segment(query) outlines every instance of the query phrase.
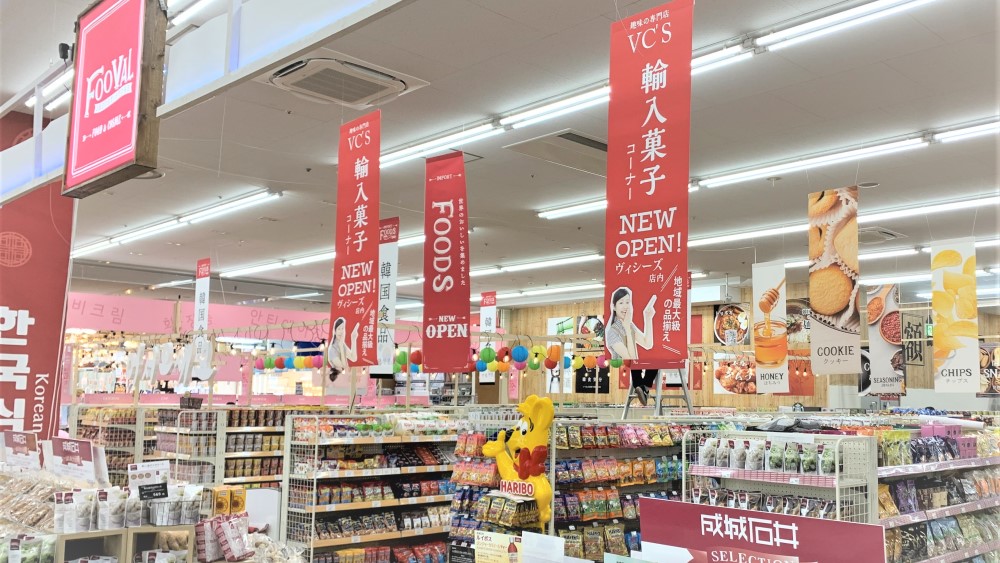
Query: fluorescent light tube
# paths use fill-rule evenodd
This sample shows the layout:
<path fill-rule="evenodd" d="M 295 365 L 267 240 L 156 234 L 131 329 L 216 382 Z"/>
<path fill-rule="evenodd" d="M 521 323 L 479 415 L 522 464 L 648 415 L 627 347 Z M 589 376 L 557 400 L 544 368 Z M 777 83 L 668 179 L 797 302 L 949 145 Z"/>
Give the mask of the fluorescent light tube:
<path fill-rule="evenodd" d="M 212 0 L 197 0 L 191 4 L 169 21 L 174 25 L 179 25 L 187 21 L 210 4 Z"/>
<path fill-rule="evenodd" d="M 996 246 L 1000 246 L 1000 239 L 990 239 L 992 240 L 975 241 L 975 248 L 979 248 Z M 924 247 L 920 249 L 924 253 L 930 254 L 932 251 L 931 247 Z"/>
<path fill-rule="evenodd" d="M 933 139 L 944 143 L 963 140 L 976 137 L 994 134 L 1000 132 L 1000 121 L 993 122 L 934 134 Z"/>
<path fill-rule="evenodd" d="M 402 310 L 422 308 L 424 306 L 423 303 L 418 302 L 414 303 L 397 303 L 395 307 L 396 310 Z"/>
<path fill-rule="evenodd" d="M 857 257 L 862 261 L 876 259 L 895 257 L 907 256 L 919 254 L 918 250 L 914 248 L 907 249 L 893 250 L 861 254 Z"/>
<path fill-rule="evenodd" d="M 1000 287 L 983 287 L 981 288 L 977 288 L 976 295 L 995 295 L 1000 293 Z M 916 297 L 924 299 L 932 299 L 932 293 L 927 293 L 917 293 Z"/>
<path fill-rule="evenodd" d="M 711 188 L 719 187 L 745 181 L 763 178 L 782 173 L 789 173 L 842 162 L 855 160 L 928 146 L 928 142 L 920 138 L 892 142 L 815 157 L 728 174 L 705 178 L 700 181 L 700 185 Z"/>
<path fill-rule="evenodd" d="M 743 232 L 697 239 L 689 239 L 688 247 L 693 248 L 735 241 L 744 240 L 751 238 L 760 238 L 772 236 L 802 232 L 808 231 L 808 224 L 801 224 L 755 230 L 748 232 Z"/>
<path fill-rule="evenodd" d="M 505 266 L 500 267 L 505 272 L 514 272 L 572 264 L 575 264 L 603 259 L 603 256 L 599 254 L 591 254 L 581 256 L 539 261 L 521 264 Z"/>
<path fill-rule="evenodd" d="M 916 207 L 864 214 L 858 216 L 858 224 L 876 222 L 942 212 L 960 210 L 1000 204 L 1000 196 L 992 196 L 990 197 L 942 203 L 929 204 Z"/>
<path fill-rule="evenodd" d="M 435 139 L 409 147 L 381 155 L 380 160 L 380 168 L 386 166 L 414 158 L 429 151 L 434 152 L 465 142 L 484 133 L 490 133 L 496 130 L 492 123 L 488 123 L 439 138 Z"/>
<path fill-rule="evenodd" d="M 890 284 L 898 284 L 915 282 L 930 281 L 931 279 L 931 274 L 927 273 L 928 274 L 918 274 L 895 276 L 891 276 L 867 278 L 861 278 L 859 282 L 862 285 L 872 286 Z"/>
<path fill-rule="evenodd" d="M 184 224 L 175 219 L 168 221 L 111 238 L 111 242 L 115 243 L 122 244 L 175 229 Z"/>
<path fill-rule="evenodd" d="M 320 292 L 309 292 L 305 293 L 290 295 L 286 295 L 281 298 L 285 299 L 299 299 L 319 296 L 323 294 Z"/>
<path fill-rule="evenodd" d="M 607 200 L 600 200 L 557 208 L 541 211 L 537 213 L 538 217 L 545 219 L 554 219 L 606 209 L 607 205 Z"/>
<path fill-rule="evenodd" d="M 743 45 L 735 45 L 717 50 L 713 52 L 693 57 L 691 63 L 692 69 L 710 64 L 718 61 L 727 59 L 735 56 L 743 51 Z"/>
<path fill-rule="evenodd" d="M 898 13 L 934 0 L 878 0 L 857 7 L 839 12 L 757 38 L 755 44 L 761 46 L 768 46 L 769 50 L 777 50 L 879 19 L 886 16 Z"/>
<path fill-rule="evenodd" d="M 252 274 L 288 267 L 287 262 L 275 262 L 227 271 L 219 273 L 220 277 L 228 278 L 233 277 L 240 277 Z"/>
<path fill-rule="evenodd" d="M 749 59 L 753 57 L 755 53 L 751 50 L 737 55 L 712 62 L 695 67 L 693 65 L 691 72 L 691 76 L 696 76 L 703 73 Z"/>
<path fill-rule="evenodd" d="M 62 73 L 43 88 L 41 92 L 43 99 L 46 99 L 57 91 L 61 87 L 67 85 L 74 75 L 74 67 L 69 67 Z"/>
<path fill-rule="evenodd" d="M 420 277 L 414 278 L 409 279 L 399 280 L 396 285 L 399 287 L 409 286 L 422 284 L 424 281 L 424 277 Z"/>
<path fill-rule="evenodd" d="M 181 279 L 183 280 L 178 280 L 157 284 L 151 286 L 152 289 L 158 289 L 175 287 L 183 285 L 191 284 L 195 283 L 195 279 Z"/>
<path fill-rule="evenodd" d="M 192 224 L 209 219 L 213 219 L 223 215 L 281 197 L 281 193 L 272 193 L 264 191 L 219 205 L 180 217 L 180 222 L 190 223 Z"/>
<path fill-rule="evenodd" d="M 600 97 L 579 103 L 575 105 L 547 113 L 525 120 L 513 123 L 512 127 L 516 129 L 532 125 L 544 121 L 565 115 L 597 105 L 606 103 L 610 101 L 610 94 Z"/>
<path fill-rule="evenodd" d="M 706 278 L 708 274 L 704 272 L 691 272 L 691 278 L 694 279 L 701 279 Z"/>
<path fill-rule="evenodd" d="M 71 251 L 71 258 L 78 258 L 113 246 L 117 246 L 119 243 L 108 240 L 99 242 Z"/>
<path fill-rule="evenodd" d="M 336 252 L 334 251 L 331 251 L 322 253 L 288 260 L 285 262 L 290 266 L 296 266 L 326 261 L 331 261 L 335 258 Z"/>
<path fill-rule="evenodd" d="M 785 262 L 784 267 L 787 269 L 793 268 L 808 267 L 812 262 L 809 260 L 802 260 L 798 261 Z"/>
<path fill-rule="evenodd" d="M 460 141 L 446 145 L 428 149 L 424 151 L 410 155 L 402 157 L 387 163 L 381 163 L 379 168 L 387 168 L 391 166 L 412 160 L 434 155 L 443 151 L 452 149 L 457 150 L 456 146 L 472 143 L 504 132 L 503 128 L 497 128 L 472 137 L 465 138 Z"/>
<path fill-rule="evenodd" d="M 60 106 L 71 98 L 72 94 L 71 90 L 68 90 L 62 94 L 47 104 L 46 104 L 44 109 L 47 111 L 51 111 L 55 109 Z"/>
<path fill-rule="evenodd" d="M 499 120 L 500 125 L 508 125 L 545 115 L 595 100 L 605 98 L 610 95 L 610 86 L 606 86 L 586 92 L 544 105 L 527 111 L 516 113 Z"/>
<path fill-rule="evenodd" d="M 470 278 L 492 275 L 500 273 L 503 271 L 500 267 L 491 267 L 474 270 L 470 270 L 469 274 Z"/>
<path fill-rule="evenodd" d="M 604 287 L 604 283 L 594 283 L 592 284 L 588 284 L 576 286 L 562 287 L 548 288 L 522 291 L 519 296 L 525 297 L 534 296 L 554 294 L 568 292 L 573 292 L 603 289 Z"/>
<path fill-rule="evenodd" d="M 397 243 L 399 247 L 411 246 L 412 245 L 422 244 L 426 239 L 426 235 L 422 234 L 417 234 L 404 237 L 400 237 Z"/>

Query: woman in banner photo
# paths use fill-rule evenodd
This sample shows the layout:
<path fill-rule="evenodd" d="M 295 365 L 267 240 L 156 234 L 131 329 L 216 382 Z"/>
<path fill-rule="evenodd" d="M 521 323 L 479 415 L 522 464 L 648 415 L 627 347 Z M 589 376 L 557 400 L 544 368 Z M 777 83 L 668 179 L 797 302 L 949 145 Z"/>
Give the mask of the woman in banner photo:
<path fill-rule="evenodd" d="M 605 330 L 605 343 L 611 354 L 611 359 L 625 359 L 630 360 L 639 359 L 637 347 L 649 350 L 653 345 L 653 324 L 652 320 L 655 313 L 654 304 L 656 299 L 656 295 L 651 296 L 642 313 L 644 324 L 642 332 L 633 321 L 632 291 L 625 287 L 620 287 L 613 292 L 611 299 L 611 311 L 609 317 L 609 322 Z"/>
<path fill-rule="evenodd" d="M 359 326 L 355 325 L 351 334 L 351 342 L 349 347 L 345 341 L 346 335 L 346 321 L 344 317 L 338 317 L 334 323 L 332 340 L 328 348 L 328 362 L 331 368 L 330 377 L 331 382 L 335 381 L 341 372 L 346 371 L 349 362 L 353 362 L 357 361 L 357 343 Z"/>

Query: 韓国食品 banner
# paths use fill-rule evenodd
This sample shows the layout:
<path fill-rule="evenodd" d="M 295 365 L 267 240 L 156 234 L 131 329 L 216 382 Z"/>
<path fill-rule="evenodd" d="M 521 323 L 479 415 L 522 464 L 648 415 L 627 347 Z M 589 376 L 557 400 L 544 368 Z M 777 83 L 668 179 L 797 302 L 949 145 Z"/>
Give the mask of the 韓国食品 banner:
<path fill-rule="evenodd" d="M 776 261 L 765 263 L 754 264 L 752 268 L 753 298 L 753 327 L 754 353 L 756 361 L 756 393 L 784 393 L 789 391 L 788 348 L 788 338 L 786 308 L 785 261 Z"/>
<path fill-rule="evenodd" d="M 975 241 L 972 237 L 942 242 L 932 245 L 931 252 L 932 294 L 932 310 L 934 322 L 933 346 L 934 387 L 936 392 L 955 393 L 976 393 L 980 391 L 980 349 L 978 339 L 978 308 L 976 270 Z"/>
<path fill-rule="evenodd" d="M 606 346 L 612 359 L 633 360 L 633 367 L 667 368 L 679 366 L 687 357 L 688 331 L 688 274 L 687 270 L 688 192 L 692 26 L 693 0 L 676 0 L 611 24 L 610 94 L 606 193 L 607 197 L 605 255 Z"/>
<path fill-rule="evenodd" d="M 861 362 L 860 313 L 858 239 L 858 187 L 852 186 L 811 193 L 808 198 L 809 301 L 812 314 L 810 341 L 812 356 L 811 368 L 814 375 L 856 373 Z"/>
<path fill-rule="evenodd" d="M 378 322 L 388 325 L 394 324 L 396 319 L 395 310 L 397 298 L 398 263 L 399 217 L 393 217 L 380 221 L 379 270 L 379 299 Z M 392 379 L 394 372 L 395 344 L 395 331 L 391 328 L 379 326 L 377 331 L 378 363 L 370 369 L 370 375 Z"/>

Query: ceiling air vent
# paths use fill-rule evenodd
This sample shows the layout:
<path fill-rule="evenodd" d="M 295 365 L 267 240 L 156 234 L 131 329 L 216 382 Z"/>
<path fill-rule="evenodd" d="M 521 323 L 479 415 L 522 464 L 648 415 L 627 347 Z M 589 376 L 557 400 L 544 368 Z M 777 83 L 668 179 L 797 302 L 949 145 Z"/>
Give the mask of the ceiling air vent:
<path fill-rule="evenodd" d="M 327 58 L 312 58 L 294 62 L 274 72 L 269 79 L 270 83 L 301 97 L 317 102 L 341 104 L 358 110 L 362 110 L 391 100 L 407 90 L 407 83 L 396 76 L 359 64 L 339 59 Z"/>
<path fill-rule="evenodd" d="M 858 234 L 858 241 L 860 245 L 869 245 L 878 244 L 902 238 L 906 238 L 906 235 L 881 227 L 876 226 L 860 228 Z"/>

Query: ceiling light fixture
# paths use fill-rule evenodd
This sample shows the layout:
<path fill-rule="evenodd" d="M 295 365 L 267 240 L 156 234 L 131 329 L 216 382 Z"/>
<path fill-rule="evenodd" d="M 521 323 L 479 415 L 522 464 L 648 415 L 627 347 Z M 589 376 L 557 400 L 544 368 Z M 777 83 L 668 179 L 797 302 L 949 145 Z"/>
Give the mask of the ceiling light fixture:
<path fill-rule="evenodd" d="M 72 95 L 72 90 L 68 90 L 44 106 L 45 111 L 52 111 L 68 101 L 69 101 Z"/>
<path fill-rule="evenodd" d="M 545 295 L 569 292 L 573 292 L 603 289 L 605 284 L 601 283 L 594 283 L 575 286 L 547 288 L 532 290 L 528 290 L 520 292 L 519 296 L 524 297 Z"/>
<path fill-rule="evenodd" d="M 182 279 L 153 285 L 149 288 L 154 289 L 159 289 L 175 287 L 183 285 L 191 284 L 195 283 L 195 279 Z"/>
<path fill-rule="evenodd" d="M 170 23 L 175 26 L 180 25 L 190 19 L 210 4 L 212 0 L 196 0 L 170 20 Z"/>
<path fill-rule="evenodd" d="M 264 202 L 280 198 L 282 193 L 260 192 L 255 194 L 229 202 L 200 211 L 186 215 L 181 217 L 179 221 L 192 224 L 203 221 L 216 218 L 238 210 L 257 205 Z"/>
<path fill-rule="evenodd" d="M 41 94 L 43 100 L 48 98 L 53 94 L 61 87 L 67 87 L 74 74 L 74 69 L 71 65 L 63 72 L 56 77 L 51 81 L 42 89 Z M 36 98 L 33 94 L 25 103 L 26 107 L 33 108 L 36 102 Z"/>
<path fill-rule="evenodd" d="M 387 168 L 393 165 L 397 164 L 453 148 L 458 145 L 473 142 L 504 131 L 491 123 L 487 123 L 457 132 L 440 138 L 434 139 L 405 148 L 387 153 L 380 156 L 380 168 Z"/>
<path fill-rule="evenodd" d="M 607 200 L 602 200 L 583 203 L 540 211 L 537 213 L 538 217 L 545 219 L 556 219 L 594 211 L 607 209 Z"/>
<path fill-rule="evenodd" d="M 765 178 L 778 174 L 784 174 L 850 161 L 854 161 L 867 158 L 929 146 L 929 142 L 921 138 L 914 138 L 898 141 L 890 142 L 852 150 L 842 151 L 815 157 L 802 159 L 784 163 L 701 179 L 698 184 L 710 188 L 714 188 L 755 179 Z"/>
<path fill-rule="evenodd" d="M 323 294 L 320 292 L 308 292 L 306 293 L 297 294 L 291 295 L 286 295 L 281 298 L 285 299 L 292 299 L 290 300 L 321 296 Z"/>
<path fill-rule="evenodd" d="M 690 276 L 691 276 L 692 279 L 702 279 L 707 277 L 709 275 L 705 272 L 691 272 Z"/>
<path fill-rule="evenodd" d="M 422 234 L 412 235 L 404 237 L 400 237 L 397 243 L 398 247 L 403 247 L 421 244 L 426 241 L 426 235 Z"/>
<path fill-rule="evenodd" d="M 883 251 L 858 255 L 859 260 L 863 261 L 877 259 L 896 257 L 916 255 L 921 252 L 915 248 L 902 249 Z M 798 268 L 803 267 L 809 267 L 813 262 L 809 260 L 788 261 L 784 265 L 786 269 Z"/>
<path fill-rule="evenodd" d="M 915 274 L 899 275 L 869 278 L 861 278 L 859 282 L 863 285 L 871 286 L 897 283 L 898 284 L 916 282 L 931 281 L 931 273 L 922 273 L 920 274 Z M 991 268 L 985 269 L 977 269 L 975 272 L 977 278 L 995 275 L 998 273 Z"/>
<path fill-rule="evenodd" d="M 787 262 L 783 265 L 786 269 L 790 269 L 810 266 L 813 262 L 810 260 L 802 260 L 798 261 Z"/>
<path fill-rule="evenodd" d="M 285 262 L 290 266 L 297 266 L 325 261 L 329 262 L 334 260 L 336 253 L 335 251 L 328 251 L 317 254 L 291 259 Z"/>
<path fill-rule="evenodd" d="M 396 283 L 397 287 L 402 287 L 422 284 L 424 281 L 424 277 L 419 277 L 415 278 L 408 279 L 400 280 Z"/>
<path fill-rule="evenodd" d="M 976 294 L 986 296 L 991 295 L 995 295 L 1000 293 L 1000 287 L 982 287 L 977 289 Z M 916 297 L 923 299 L 932 299 L 932 293 L 917 293 Z"/>
<path fill-rule="evenodd" d="M 1000 121 L 992 121 L 992 122 L 933 134 L 933 140 L 945 143 L 963 140 L 976 137 L 994 134 L 1000 132 Z"/>
<path fill-rule="evenodd" d="M 503 272 L 516 272 L 542 268 L 555 267 L 564 265 L 575 264 L 603 259 L 603 255 L 595 253 L 581 256 L 569 257 L 539 261 L 500 267 Z"/>
<path fill-rule="evenodd" d="M 771 33 L 755 39 L 755 44 L 759 46 L 766 46 L 771 51 L 775 51 L 846 29 L 866 23 L 928 3 L 934 0 L 878 0 Z"/>
<path fill-rule="evenodd" d="M 183 225 L 178 219 L 173 219 L 168 221 L 139 229 L 138 230 L 111 238 L 110 242 L 119 244 L 123 244 L 172 230 Z"/>
<path fill-rule="evenodd" d="M 502 272 L 502 268 L 494 266 L 494 267 L 483 268 L 469 271 L 470 278 L 473 278 L 498 274 Z"/>
<path fill-rule="evenodd" d="M 517 127 L 517 123 L 536 119 L 542 117 L 548 118 L 563 110 L 576 111 L 580 105 L 598 100 L 606 102 L 610 94 L 610 87 L 605 85 L 598 88 L 564 98 L 554 102 L 548 103 L 532 109 L 512 114 L 499 120 L 501 126 L 513 125 Z"/>
<path fill-rule="evenodd" d="M 752 58 L 755 54 L 753 50 L 744 51 L 742 45 L 738 45 L 715 52 L 720 55 L 707 61 L 712 55 L 706 55 L 692 60 L 692 64 L 691 77 L 696 76 L 700 74 Z M 722 56 L 723 52 L 727 55 Z"/>
<path fill-rule="evenodd" d="M 290 265 L 286 262 L 277 262 L 273 263 L 263 264 L 226 271 L 220 272 L 219 276 L 223 278 L 228 278 L 246 276 L 252 274 L 273 270 L 284 268 Z"/>
<path fill-rule="evenodd" d="M 424 306 L 422 302 L 413 302 L 409 303 L 397 303 L 395 307 L 396 310 L 403 310 L 421 308 Z"/>

